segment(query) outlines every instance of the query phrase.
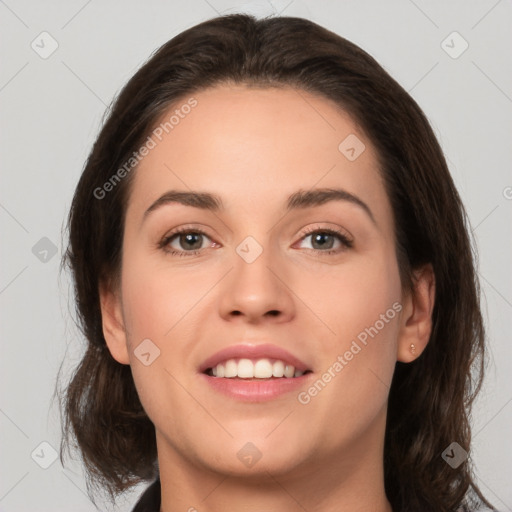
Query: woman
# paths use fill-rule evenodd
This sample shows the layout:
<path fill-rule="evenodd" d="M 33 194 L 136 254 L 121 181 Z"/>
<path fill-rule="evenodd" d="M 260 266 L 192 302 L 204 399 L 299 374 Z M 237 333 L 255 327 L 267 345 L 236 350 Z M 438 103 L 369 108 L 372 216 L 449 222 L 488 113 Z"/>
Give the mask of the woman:
<path fill-rule="evenodd" d="M 91 483 L 106 489 L 112 497 L 138 483 L 154 480 L 133 511 L 183 510 L 434 511 L 474 510 L 487 502 L 475 483 L 470 462 L 470 408 L 484 376 L 484 332 L 466 215 L 435 136 L 419 106 L 367 53 L 348 41 L 307 20 L 286 17 L 258 20 L 246 15 L 230 15 L 199 24 L 164 44 L 128 83 L 118 97 L 88 159 L 73 200 L 69 218 L 69 245 L 66 257 L 74 279 L 78 312 L 88 348 L 63 397 L 64 436 L 60 454 L 75 437 Z"/>

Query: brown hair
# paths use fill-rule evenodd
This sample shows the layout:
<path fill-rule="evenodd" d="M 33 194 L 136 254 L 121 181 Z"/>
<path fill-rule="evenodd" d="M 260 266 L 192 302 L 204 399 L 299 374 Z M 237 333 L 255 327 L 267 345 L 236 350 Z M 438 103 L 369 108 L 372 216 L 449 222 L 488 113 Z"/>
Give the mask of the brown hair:
<path fill-rule="evenodd" d="M 126 85 L 117 98 L 89 156 L 75 192 L 68 219 L 69 245 L 62 262 L 69 265 L 74 282 L 78 320 L 87 341 L 86 351 L 60 401 L 64 417 L 61 456 L 73 437 L 82 455 L 90 485 L 97 485 L 109 491 L 111 498 L 135 484 L 157 477 L 158 467 L 154 427 L 139 401 L 129 366 L 120 364 L 111 357 L 103 336 L 98 287 L 100 283 L 119 277 L 124 217 L 134 169 L 101 199 L 93 192 L 104 185 L 132 155 L 161 116 L 180 98 L 207 87 L 226 82 L 269 87 L 291 86 L 332 100 L 355 120 L 377 149 L 380 167 L 394 212 L 397 254 L 403 287 L 411 289 L 413 269 L 430 262 L 435 272 L 436 290 L 432 335 L 424 353 L 411 364 L 397 363 L 390 391 L 384 453 L 385 491 L 395 511 L 454 511 L 461 506 L 470 511 L 480 500 L 490 507 L 476 485 L 469 459 L 454 470 L 440 455 L 454 441 L 470 452 L 470 409 L 482 383 L 484 368 L 484 331 L 479 302 L 479 288 L 465 210 L 450 175 L 443 153 L 423 112 L 402 87 L 368 54 L 347 40 L 307 20 L 282 16 L 258 20 L 249 15 L 230 15 L 212 19 L 184 31 L 162 46 Z"/>

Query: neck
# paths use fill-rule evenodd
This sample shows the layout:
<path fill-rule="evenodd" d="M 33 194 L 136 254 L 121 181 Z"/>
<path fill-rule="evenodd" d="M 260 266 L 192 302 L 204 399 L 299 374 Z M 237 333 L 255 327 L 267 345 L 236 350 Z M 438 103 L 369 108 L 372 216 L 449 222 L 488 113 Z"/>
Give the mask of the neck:
<path fill-rule="evenodd" d="M 254 467 L 254 472 L 249 477 L 217 472 L 211 468 L 195 464 L 177 451 L 157 432 L 157 442 L 162 490 L 161 512 L 221 512 L 227 510 L 243 510 L 247 512 L 259 512 L 263 510 L 279 510 L 285 512 L 359 512 L 370 510 L 374 512 L 393 512 L 384 489 L 383 458 L 383 431 L 379 421 L 376 426 L 382 435 L 376 437 L 375 432 L 369 432 L 347 448 L 340 449 L 320 458 L 310 459 L 285 472 L 274 472 L 265 467 L 262 459 Z"/>

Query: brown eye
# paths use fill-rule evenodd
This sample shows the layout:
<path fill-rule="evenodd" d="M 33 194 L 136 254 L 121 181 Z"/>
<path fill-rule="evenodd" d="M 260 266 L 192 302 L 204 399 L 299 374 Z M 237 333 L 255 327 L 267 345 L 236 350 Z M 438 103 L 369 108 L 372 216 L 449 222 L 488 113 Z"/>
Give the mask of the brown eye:
<path fill-rule="evenodd" d="M 182 228 L 184 229 L 177 230 L 163 238 L 159 245 L 161 249 L 173 255 L 188 256 L 197 254 L 202 250 L 205 239 L 210 240 L 206 233 L 200 230 L 187 228 Z"/>
<path fill-rule="evenodd" d="M 315 229 L 306 233 L 301 240 L 311 238 L 311 247 L 306 249 L 328 253 L 326 254 L 338 253 L 347 248 L 352 248 L 353 242 L 344 233 L 329 229 Z M 337 248 L 333 248 L 336 242 L 336 239 L 339 244 Z"/>

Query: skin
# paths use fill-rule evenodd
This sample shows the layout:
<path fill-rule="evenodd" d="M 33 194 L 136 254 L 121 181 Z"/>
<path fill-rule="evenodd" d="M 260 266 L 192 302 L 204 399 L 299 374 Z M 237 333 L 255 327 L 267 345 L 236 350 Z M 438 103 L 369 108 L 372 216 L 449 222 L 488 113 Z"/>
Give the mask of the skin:
<path fill-rule="evenodd" d="M 416 286 L 410 293 L 402 288 L 395 254 L 393 213 L 378 169 L 375 148 L 354 121 L 329 100 L 289 88 L 251 88 L 241 85 L 223 85 L 194 93 L 198 105 L 138 164 L 127 208 L 120 288 L 102 284 L 101 295 L 104 334 L 110 351 L 118 362 L 130 365 L 142 404 L 155 426 L 162 487 L 162 511 L 280 510 L 285 511 L 392 511 L 384 491 L 383 454 L 387 399 L 396 361 L 409 362 L 419 356 L 429 341 L 435 284 L 430 266 L 416 271 Z M 403 307 L 307 405 L 299 402 L 295 391 L 268 402 L 242 403 L 211 390 L 198 375 L 198 365 L 218 350 L 242 342 L 273 343 L 293 353 L 312 368 L 305 391 L 347 350 L 360 332 L 372 325 L 397 302 Z M 337 201 L 286 213 L 285 199 L 297 189 L 341 187 L 369 205 L 375 221 L 360 207 L 347 201 Z M 226 208 L 216 213 L 176 203 L 166 204 L 144 217 L 145 210 L 166 191 L 207 191 L 220 195 Z M 201 253 L 179 258 L 158 247 L 158 242 L 180 225 L 203 230 L 208 235 L 196 241 Z M 353 246 L 346 249 L 336 237 L 328 237 L 324 246 L 315 245 L 315 236 L 303 234 L 306 228 L 338 228 L 353 238 Z M 337 147 L 351 133 L 364 142 L 366 150 L 354 161 L 349 161 Z M 247 236 L 252 236 L 264 250 L 256 260 L 248 264 L 235 250 Z M 142 365 L 133 350 L 148 337 L 161 352 L 150 366 Z M 241 463 L 236 453 L 249 441 L 263 454 L 251 468 Z M 178 235 L 169 243 L 175 251 L 192 252 L 191 244 Z M 340 250 L 337 254 L 325 254 L 327 249 Z"/>

